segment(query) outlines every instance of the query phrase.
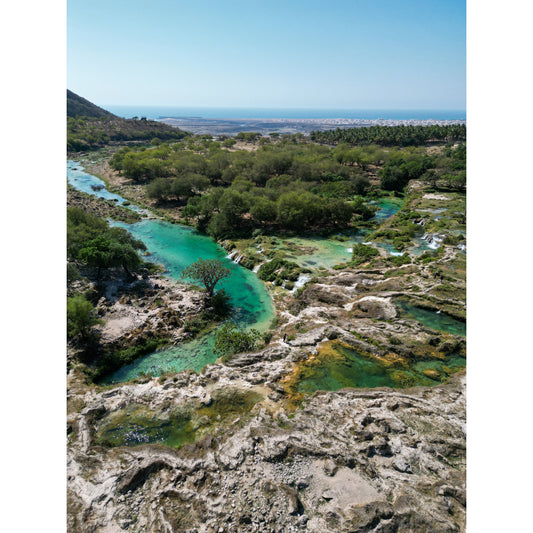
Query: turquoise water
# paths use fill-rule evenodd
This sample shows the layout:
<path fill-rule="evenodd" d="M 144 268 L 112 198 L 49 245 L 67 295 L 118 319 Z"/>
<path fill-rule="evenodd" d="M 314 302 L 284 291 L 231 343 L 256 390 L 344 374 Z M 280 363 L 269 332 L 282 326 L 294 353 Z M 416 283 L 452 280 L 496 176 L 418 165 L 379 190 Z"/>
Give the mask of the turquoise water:
<path fill-rule="evenodd" d="M 70 160 L 67 163 L 67 179 L 69 184 L 76 189 L 82 192 L 115 202 L 118 205 L 122 205 L 128 201 L 116 194 L 110 192 L 105 189 L 105 182 L 97 177 L 87 173 L 83 170 L 78 162 Z M 139 213 L 148 213 L 143 209 L 135 205 L 131 204 L 126 206 L 127 207 L 132 210 Z M 98 190 L 94 190 L 91 186 L 102 187 Z"/>
<path fill-rule="evenodd" d="M 260 329 L 265 329 L 273 317 L 270 297 L 263 282 L 259 280 L 253 272 L 238 265 L 227 258 L 227 252 L 219 246 L 210 238 L 189 227 L 169 223 L 159 220 L 143 220 L 137 223 L 131 224 L 116 222 L 112 224 L 127 229 L 134 237 L 143 241 L 151 254 L 150 261 L 163 264 L 167 270 L 166 275 L 175 279 L 181 279 L 181 273 L 190 264 L 200 259 L 218 259 L 231 271 L 231 275 L 217 284 L 217 290 L 224 289 L 230 297 L 234 308 L 232 319 L 242 326 L 253 326 Z"/>
<path fill-rule="evenodd" d="M 198 259 L 220 259 L 231 271 L 231 276 L 216 287 L 224 288 L 230 297 L 234 308 L 232 320 L 242 327 L 264 330 L 269 326 L 274 315 L 271 299 L 264 284 L 252 272 L 237 265 L 227 258 L 227 252 L 210 239 L 191 228 L 158 220 L 145 219 L 133 224 L 115 222 L 111 224 L 125 228 L 146 244 L 152 260 L 165 266 L 169 277 L 180 280 L 184 268 Z M 298 387 L 299 392 L 310 392 L 314 390 L 335 390 L 348 386 L 366 387 L 389 386 L 405 386 L 413 383 L 426 384 L 428 378 L 419 374 L 425 369 L 433 369 L 435 362 L 420 362 L 415 369 L 391 369 L 373 360 L 341 347 L 336 350 L 337 356 L 324 365 L 314 365 L 306 370 L 306 375 Z M 175 347 L 158 351 L 141 358 L 111 375 L 104 382 L 120 382 L 135 378 L 144 373 L 158 375 L 165 371 L 200 370 L 206 365 L 216 360 L 213 350 L 215 336 L 214 332 Z M 301 264 L 309 267 L 330 266 L 350 260 L 352 243 L 365 241 L 363 232 L 352 236 L 345 242 L 322 238 L 295 238 L 290 240 L 298 245 L 315 247 L 316 251 L 311 254 L 293 257 Z M 404 312 L 431 328 L 464 336 L 466 332 L 465 324 L 444 315 L 418 308 L 404 301 L 398 301 Z M 104 185 L 103 181 L 83 171 L 77 162 L 69 161 L 67 167 L 68 182 L 74 187 L 85 192 L 110 200 L 116 199 L 118 204 L 123 204 L 125 199 L 104 189 L 95 192 L 90 185 Z M 400 202 L 383 199 L 376 217 L 383 220 L 393 215 L 400 207 Z M 451 368 L 464 366 L 460 360 L 447 362 Z M 127 206 L 138 211 L 135 206 Z"/>
<path fill-rule="evenodd" d="M 399 198 L 381 198 L 377 203 L 379 209 L 374 216 L 374 219 L 379 221 L 381 223 L 392 216 L 397 213 L 403 204 L 404 200 Z"/>
<path fill-rule="evenodd" d="M 369 234 L 369 230 L 364 230 L 351 233 L 343 233 L 349 240 L 342 241 L 331 238 L 318 237 L 292 238 L 287 241 L 299 246 L 312 247 L 316 250 L 309 254 L 302 255 L 298 253 L 285 253 L 285 257 L 303 267 L 310 268 L 330 268 L 341 263 L 345 263 L 350 261 L 352 256 L 352 248 L 353 244 L 361 243 L 365 241 L 365 236 Z M 394 198 L 383 198 L 378 201 L 379 211 L 376 212 L 374 219 L 381 223 L 385 220 L 394 215 L 401 207 L 403 200 Z M 385 248 L 390 253 L 395 251 L 393 246 L 380 243 L 376 243 L 377 246 Z"/>
<path fill-rule="evenodd" d="M 439 313 L 418 307 L 403 299 L 395 299 L 394 302 L 397 306 L 401 308 L 404 314 L 409 318 L 413 318 L 429 328 L 444 332 L 462 336 L 466 336 L 466 323 L 455 319 L 443 313 Z"/>
<path fill-rule="evenodd" d="M 207 237 L 190 228 L 157 220 L 144 220 L 134 224 L 129 224 L 114 222 L 113 224 L 127 229 L 135 237 L 143 241 L 151 254 L 150 260 L 165 265 L 169 277 L 182 280 L 181 273 L 185 267 L 199 259 L 220 259 L 231 271 L 231 276 L 217 285 L 217 289 L 224 289 L 230 297 L 234 309 L 230 320 L 245 328 L 253 327 L 260 330 L 266 330 L 275 315 L 270 297 L 263 282 L 252 272 L 234 263 L 227 258 L 227 252 Z M 150 373 L 157 375 L 166 371 L 181 371 L 187 369 L 199 371 L 207 364 L 213 363 L 216 359 L 213 348 L 216 333 L 213 332 L 172 348 L 161 350 L 142 358 L 122 368 L 109 377 L 105 382 L 120 382 L 135 378 L 142 373 Z"/>
<path fill-rule="evenodd" d="M 191 228 L 158 220 L 145 219 L 137 223 L 131 224 L 112 222 L 113 225 L 125 228 L 135 237 L 143 241 L 151 255 L 151 260 L 166 267 L 168 276 L 174 279 L 181 279 L 181 273 L 185 267 L 199 259 L 220 259 L 231 271 L 231 276 L 217 285 L 217 289 L 224 289 L 230 297 L 234 310 L 230 319 L 242 327 L 266 330 L 275 315 L 270 297 L 263 282 L 258 279 L 254 273 L 234 263 L 227 258 L 227 252 L 210 239 Z M 166 371 L 179 371 L 190 369 L 198 371 L 206 365 L 215 361 L 216 357 L 213 351 L 215 332 L 186 343 L 150 354 L 121 369 L 107 378 L 104 382 L 122 382 L 137 377 L 143 372 L 158 375 Z M 73 187 L 106 199 L 119 198 L 118 204 L 125 202 L 122 198 L 104 190 L 95 191 L 91 188 L 91 184 L 104 184 L 101 180 L 82 171 L 78 163 L 69 161 L 67 172 L 69 182 Z"/>

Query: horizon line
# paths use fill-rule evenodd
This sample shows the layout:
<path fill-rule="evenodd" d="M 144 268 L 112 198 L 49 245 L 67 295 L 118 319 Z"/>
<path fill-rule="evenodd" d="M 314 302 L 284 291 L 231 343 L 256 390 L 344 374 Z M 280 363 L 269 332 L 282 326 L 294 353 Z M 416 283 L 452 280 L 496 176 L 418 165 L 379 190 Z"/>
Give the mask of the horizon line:
<path fill-rule="evenodd" d="M 329 110 L 333 111 L 338 110 L 363 110 L 372 111 L 376 110 L 413 111 L 447 111 L 466 112 L 466 108 L 459 108 L 419 107 L 324 107 L 314 106 L 310 107 L 284 106 L 238 106 L 216 105 L 189 105 L 167 104 L 152 104 L 136 103 L 132 104 L 116 103 L 108 103 L 99 105 L 122 107 L 131 107 L 135 106 L 152 107 L 166 107 L 187 108 L 224 109 L 276 109 L 299 110 Z"/>

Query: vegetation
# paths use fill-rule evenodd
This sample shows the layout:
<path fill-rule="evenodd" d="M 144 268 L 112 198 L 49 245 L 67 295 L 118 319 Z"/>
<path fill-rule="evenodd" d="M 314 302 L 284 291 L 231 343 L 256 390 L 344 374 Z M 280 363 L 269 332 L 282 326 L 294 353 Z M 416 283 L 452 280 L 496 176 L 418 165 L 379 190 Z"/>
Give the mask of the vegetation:
<path fill-rule="evenodd" d="M 375 211 L 359 194 L 364 194 L 370 190 L 370 181 L 360 171 L 336 160 L 331 150 L 305 144 L 298 145 L 286 144 L 266 145 L 252 153 L 245 151 L 228 152 L 217 143 L 197 138 L 196 144 L 164 144 L 149 150 L 136 150 L 126 147 L 116 153 L 110 161 L 111 166 L 133 181 L 146 184 L 147 195 L 161 203 L 187 201 L 183 216 L 196 219 L 197 228 L 218 239 L 252 234 L 254 229 L 263 228 L 301 230 L 316 228 L 328 228 L 332 230 L 348 226 L 355 220 L 364 221 L 372 217 Z"/>
<path fill-rule="evenodd" d="M 389 191 L 400 194 L 411 179 L 420 179 L 430 185 L 462 190 L 466 184 L 466 152 L 464 144 L 448 145 L 430 153 L 421 143 L 408 141 L 413 137 L 443 141 L 463 137 L 464 126 L 361 128 L 356 131 L 375 131 L 372 142 L 355 146 L 346 141 L 330 147 L 310 142 L 302 136 L 279 136 L 260 143 L 265 138 L 249 133 L 240 135 L 243 141 L 256 143 L 256 150 L 227 150 L 231 143 L 213 141 L 210 136 L 191 136 L 173 144 L 159 143 L 151 149 L 124 147 L 110 159 L 110 166 L 132 181 L 146 186 L 146 194 L 165 208 L 181 207 L 181 220 L 194 221 L 197 228 L 218 240 L 230 238 L 246 238 L 260 230 L 276 231 L 337 231 L 343 228 L 365 226 L 375 213 L 377 207 L 369 203 Z M 388 141 L 382 143 L 381 135 L 387 136 Z"/>
<path fill-rule="evenodd" d="M 155 351 L 163 346 L 168 342 L 166 338 L 162 338 L 155 335 L 148 335 L 142 342 L 132 346 L 118 350 L 108 349 L 103 352 L 94 363 L 90 373 L 93 380 L 96 381 L 143 356 Z"/>
<path fill-rule="evenodd" d="M 254 328 L 248 331 L 238 328 L 235 324 L 229 323 L 222 326 L 217 333 L 214 348 L 214 352 L 220 356 L 225 357 L 238 353 L 256 350 L 259 346 L 261 335 L 259 331 Z"/>
<path fill-rule="evenodd" d="M 205 286 L 209 301 L 213 298 L 215 286 L 220 281 L 228 277 L 231 272 L 229 268 L 225 267 L 221 261 L 216 259 L 211 259 L 203 260 L 201 259 L 185 268 L 182 273 L 182 277 L 189 278 L 200 282 Z"/>
<path fill-rule="evenodd" d="M 70 261 L 78 261 L 86 265 L 97 269 L 97 278 L 100 278 L 101 270 L 116 267 L 122 267 L 128 276 L 132 278 L 132 273 L 144 263 L 137 252 L 147 250 L 143 242 L 135 239 L 123 228 L 111 228 L 106 221 L 79 208 L 72 207 L 67 209 L 67 256 Z"/>
<path fill-rule="evenodd" d="M 417 146 L 433 142 L 466 141 L 466 127 L 463 123 L 458 125 L 404 126 L 374 126 L 359 128 L 351 128 L 326 131 L 315 131 L 311 133 L 311 140 L 318 142 L 332 144 L 341 142 L 352 144 L 374 144 L 386 146 Z"/>
<path fill-rule="evenodd" d="M 93 335 L 93 327 L 102 323 L 97 317 L 92 303 L 86 299 L 84 295 L 80 294 L 75 295 L 67 298 L 67 334 L 70 339 L 74 339 L 77 337 L 82 341 L 89 341 Z"/>
<path fill-rule="evenodd" d="M 257 273 L 258 277 L 263 281 L 272 282 L 277 285 L 282 285 L 285 281 L 285 288 L 291 290 L 294 286 L 294 282 L 297 281 L 300 274 L 311 272 L 307 269 L 301 268 L 298 264 L 280 258 L 276 258 L 261 265 Z"/>
<path fill-rule="evenodd" d="M 360 264 L 366 262 L 379 255 L 379 251 L 374 247 L 362 244 L 354 244 L 352 252 L 352 263 L 356 264 Z"/>
<path fill-rule="evenodd" d="M 300 274 L 309 271 L 284 258 L 272 235 L 277 232 L 277 237 L 306 232 L 336 233 L 339 240 L 350 239 L 338 231 L 345 228 L 378 228 L 374 218 L 380 198 L 406 198 L 404 191 L 410 180 L 416 179 L 426 185 L 424 193 L 410 193 L 403 208 L 367 239 L 390 241 L 397 250 L 406 250 L 421 231 L 439 231 L 444 227 L 460 230 L 465 221 L 464 208 L 453 209 L 466 188 L 466 149 L 463 143 L 465 127 L 441 127 L 359 128 L 351 137 L 348 130 L 324 133 L 324 137 L 314 139 L 331 146 L 321 145 L 299 136 L 282 135 L 265 138 L 257 133 L 248 133 L 218 142 L 208 136 L 191 136 L 173 129 L 177 136 L 169 137 L 150 129 L 149 120 L 132 120 L 114 137 L 110 134 L 112 126 L 122 120 L 115 117 L 69 118 L 70 143 L 80 142 L 84 149 L 118 140 L 150 141 L 151 146 L 125 146 L 116 151 L 108 164 L 136 185 L 135 189 L 155 201 L 158 210 L 173 209 L 200 229 L 217 239 L 251 238 L 250 267 L 269 258 L 258 270 L 258 278 L 292 290 Z M 93 268 L 98 279 L 103 269 L 121 268 L 130 276 L 144 265 L 139 253 L 146 248 L 123 229 L 110 227 L 106 221 L 76 208 L 69 208 L 67 216 L 68 278 L 71 283 Z M 204 311 L 183 323 L 186 332 L 196 335 L 210 330 L 231 312 L 229 297 L 221 290 L 215 292 L 219 283 L 231 274 L 221 261 L 200 259 L 185 269 L 182 275 L 205 286 L 208 299 Z M 153 333 L 130 347 L 99 347 L 91 361 L 96 376 L 102 376 L 161 346 L 166 341 Z M 257 330 L 245 330 L 226 323 L 216 334 L 215 352 L 222 357 L 259 348 L 262 338 Z M 69 339 L 90 339 L 98 321 L 89 298 L 78 294 L 67 301 Z M 416 265 L 399 268 L 412 262 L 410 254 L 374 260 L 380 256 L 379 249 L 357 243 L 353 248 L 351 267 L 368 262 L 390 268 L 385 277 L 409 275 Z M 422 214 L 432 205 L 418 203 L 427 189 L 447 191 L 448 221 Z M 450 295 L 458 289 L 450 284 L 442 284 L 435 288 L 436 295 Z M 441 251 L 422 254 L 414 264 L 432 263 Z M 456 245 L 462 241 L 461 231 L 446 233 L 445 242 Z M 237 140 L 255 144 L 252 150 L 235 150 Z M 304 249 L 292 243 L 295 255 Z M 442 144 L 428 150 L 428 143 Z"/>
<path fill-rule="evenodd" d="M 114 142 L 144 141 L 146 143 L 155 138 L 166 140 L 175 140 L 185 138 L 188 133 L 160 122 L 144 119 L 126 119 L 115 117 L 89 117 L 81 116 L 76 118 L 70 116 L 67 120 L 67 152 L 75 152 L 95 150 Z"/>

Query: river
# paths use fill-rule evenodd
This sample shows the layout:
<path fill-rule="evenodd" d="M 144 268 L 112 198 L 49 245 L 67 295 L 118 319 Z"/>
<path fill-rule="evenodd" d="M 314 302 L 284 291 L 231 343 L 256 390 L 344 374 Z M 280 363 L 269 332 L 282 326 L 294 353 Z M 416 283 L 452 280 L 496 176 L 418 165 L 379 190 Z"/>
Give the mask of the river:
<path fill-rule="evenodd" d="M 227 258 L 227 252 L 210 238 L 189 227 L 154 219 L 144 219 L 139 222 L 130 224 L 111 221 L 111 224 L 125 228 L 136 238 L 142 240 L 151 254 L 151 260 L 164 265 L 167 270 L 166 275 L 174 279 L 182 280 L 181 273 L 185 267 L 199 259 L 220 259 L 231 271 L 230 277 L 217 285 L 217 289 L 224 289 L 230 297 L 234 310 L 230 319 L 240 327 L 257 329 L 263 331 L 267 329 L 275 315 L 271 299 L 264 283 L 252 272 L 236 264 Z M 207 364 L 213 363 L 216 359 L 213 348 L 216 331 L 175 347 L 160 350 L 139 359 L 133 363 L 122 368 L 103 381 L 108 383 L 125 381 L 137 377 L 143 372 L 158 375 L 166 371 L 181 371 L 187 369 L 199 371 Z M 102 180 L 83 171 L 79 163 L 68 160 L 67 169 L 67 180 L 74 188 L 101 198 L 114 200 L 119 204 L 124 204 L 125 200 L 119 196 L 99 187 L 106 185 Z M 125 206 L 138 211 L 145 212 L 134 205 Z M 92 185 L 96 185 L 99 190 L 93 190 Z"/>
<path fill-rule="evenodd" d="M 210 238 L 189 227 L 151 218 L 144 219 L 132 224 L 110 221 L 111 225 L 124 227 L 136 238 L 144 242 L 154 262 L 164 265 L 170 278 L 182 280 L 181 275 L 184 268 L 199 259 L 220 259 L 231 271 L 231 276 L 216 287 L 224 290 L 229 295 L 234 309 L 230 320 L 244 328 L 255 328 L 263 332 L 269 327 L 275 315 L 271 299 L 264 283 L 258 279 L 255 273 L 236 264 L 227 257 L 227 252 Z M 174 347 L 160 350 L 138 359 L 104 379 L 103 383 L 124 382 L 145 373 L 156 375 L 169 371 L 177 372 L 189 369 L 199 371 L 206 365 L 215 362 L 216 356 L 212 351 L 217 330 Z M 295 238 L 293 243 L 316 248 L 312 254 L 293 258 L 304 266 L 316 267 L 330 267 L 342 261 L 348 261 L 351 256 L 350 242 L 341 242 L 324 238 Z M 84 171 L 80 163 L 70 160 L 67 164 L 67 178 L 70 185 L 79 190 L 117 203 L 148 217 L 148 212 L 128 202 L 118 195 L 107 191 L 102 180 Z M 380 210 L 376 215 L 377 220 L 384 220 L 394 214 L 400 207 L 400 203 L 385 200 L 380 201 Z M 363 240 L 364 233 L 351 241 L 358 242 Z M 381 244 L 390 247 L 389 253 L 396 253 L 391 245 Z"/>

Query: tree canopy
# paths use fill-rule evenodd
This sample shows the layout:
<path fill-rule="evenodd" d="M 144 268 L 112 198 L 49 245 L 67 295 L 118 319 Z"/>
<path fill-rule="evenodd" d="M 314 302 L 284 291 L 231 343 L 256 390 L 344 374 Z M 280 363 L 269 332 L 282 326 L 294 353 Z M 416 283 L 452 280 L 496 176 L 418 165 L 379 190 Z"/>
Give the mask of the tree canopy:
<path fill-rule="evenodd" d="M 131 276 L 131 271 L 136 269 L 143 263 L 137 251 L 147 250 L 143 242 L 132 237 L 127 230 L 117 227 L 111 228 L 106 221 L 79 208 L 67 208 L 67 255 L 70 260 L 78 260 L 91 267 L 97 268 L 99 275 L 102 268 L 123 267 L 127 274 Z"/>
<path fill-rule="evenodd" d="M 200 282 L 205 286 L 209 300 L 213 297 L 215 287 L 219 281 L 228 277 L 231 272 L 229 268 L 225 267 L 221 261 L 217 259 L 201 259 L 185 268 L 182 273 L 182 277 L 192 279 Z"/>

